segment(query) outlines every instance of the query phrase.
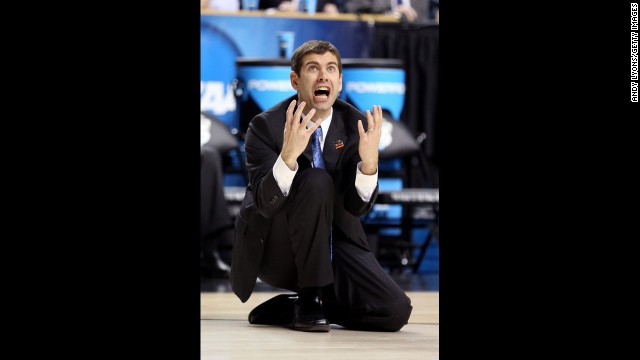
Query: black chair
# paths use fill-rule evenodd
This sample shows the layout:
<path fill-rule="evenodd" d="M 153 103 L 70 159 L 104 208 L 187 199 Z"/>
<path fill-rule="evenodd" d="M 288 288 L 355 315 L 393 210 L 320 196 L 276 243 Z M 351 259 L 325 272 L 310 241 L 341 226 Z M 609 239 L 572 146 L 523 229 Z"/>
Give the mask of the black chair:
<path fill-rule="evenodd" d="M 381 265 L 393 271 L 397 269 L 411 268 L 416 273 L 431 241 L 437 230 L 438 205 L 430 201 L 400 201 L 401 197 L 388 196 L 389 192 L 381 191 L 376 204 L 397 205 L 402 206 L 402 215 L 400 219 L 388 219 L 380 216 L 379 212 L 373 211 L 362 219 L 371 245 Z M 428 163 L 421 147 L 421 142 L 426 139 L 425 133 L 415 137 L 403 122 L 392 120 L 389 111 L 383 110 L 383 134 L 381 140 L 379 179 L 392 178 L 402 178 L 403 189 L 394 192 L 408 192 L 415 195 L 429 182 L 430 174 Z M 419 227 L 425 227 L 430 230 L 422 243 L 414 242 L 413 230 Z M 392 167 L 385 169 L 381 162 L 400 161 L 402 165 L 399 169 Z M 419 249 L 418 256 L 414 256 L 414 249 Z M 413 174 L 417 170 L 419 174 Z"/>
<path fill-rule="evenodd" d="M 392 270 L 411 268 L 413 273 L 417 273 L 429 246 L 434 238 L 439 242 L 439 188 L 425 188 L 421 189 L 409 188 L 396 191 L 380 191 L 377 200 L 377 204 L 398 204 L 403 206 L 403 215 L 399 225 L 401 234 L 393 236 L 382 236 L 378 235 L 381 228 L 394 226 L 398 227 L 398 224 L 373 223 L 366 225 L 370 232 L 374 228 L 377 232 L 370 235 L 370 243 L 372 238 L 377 245 L 376 251 L 380 264 Z M 418 228 L 428 229 L 427 235 L 421 243 L 413 242 L 413 230 Z M 414 250 L 419 250 L 416 258 L 413 254 Z"/>
<path fill-rule="evenodd" d="M 240 141 L 239 136 L 234 135 L 226 124 L 216 117 L 207 112 L 201 111 L 201 116 L 205 117 L 211 121 L 211 136 L 208 143 L 219 150 L 224 156 L 224 170 L 225 174 L 240 174 L 244 180 L 246 185 L 248 182 L 248 172 L 247 172 Z"/>
<path fill-rule="evenodd" d="M 246 185 L 248 178 L 245 162 L 242 158 L 241 143 L 239 139 L 232 133 L 227 125 L 215 116 L 201 110 L 201 116 L 210 121 L 210 135 L 209 139 L 202 147 L 202 151 L 215 151 L 221 155 L 222 171 L 223 174 L 230 174 L 235 173 L 240 174 Z M 231 260 L 232 238 L 234 227 L 235 216 L 239 209 L 239 205 L 233 204 L 227 201 L 228 215 L 230 218 L 229 224 L 218 229 L 215 233 L 207 234 L 203 240 L 201 259 L 208 259 L 210 254 L 218 264 L 225 263 L 230 264 Z M 215 211 L 221 211 L 222 208 L 216 208 L 219 210 L 214 210 L 214 217 L 223 214 L 216 214 Z M 226 195 L 226 185 L 223 190 Z M 201 184 L 201 186 L 207 186 L 207 184 Z M 200 190 L 204 193 L 205 190 Z M 208 260 L 205 262 L 212 262 Z"/>
<path fill-rule="evenodd" d="M 383 177 L 398 177 L 402 178 L 404 187 L 422 187 L 425 182 L 429 181 L 430 173 L 428 163 L 424 154 L 421 149 L 421 144 L 426 138 L 426 134 L 421 134 L 415 137 L 403 122 L 393 120 L 389 111 L 383 109 L 383 124 L 382 128 L 383 134 L 381 138 L 381 149 L 379 155 L 380 160 L 385 161 L 389 161 L 398 159 L 402 161 L 402 165 L 401 169 L 391 170 L 384 170 L 379 175 Z M 421 180 L 416 181 L 417 176 L 413 176 L 413 172 L 417 167 Z"/>

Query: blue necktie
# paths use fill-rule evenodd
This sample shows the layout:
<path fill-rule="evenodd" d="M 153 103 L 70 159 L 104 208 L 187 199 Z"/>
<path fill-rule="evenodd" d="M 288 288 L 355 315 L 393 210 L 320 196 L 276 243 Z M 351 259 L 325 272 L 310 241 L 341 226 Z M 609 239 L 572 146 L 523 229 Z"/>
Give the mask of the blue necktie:
<path fill-rule="evenodd" d="M 320 139 L 322 136 L 322 128 L 318 127 L 312 135 L 312 159 L 313 167 L 318 168 L 325 168 L 325 166 L 320 143 Z"/>
<path fill-rule="evenodd" d="M 322 128 L 318 127 L 312 135 L 312 164 L 314 168 L 320 168 L 324 169 L 325 167 L 322 151 L 320 143 L 320 139 L 322 136 Z M 330 259 L 332 262 L 332 232 L 330 229 Z"/>

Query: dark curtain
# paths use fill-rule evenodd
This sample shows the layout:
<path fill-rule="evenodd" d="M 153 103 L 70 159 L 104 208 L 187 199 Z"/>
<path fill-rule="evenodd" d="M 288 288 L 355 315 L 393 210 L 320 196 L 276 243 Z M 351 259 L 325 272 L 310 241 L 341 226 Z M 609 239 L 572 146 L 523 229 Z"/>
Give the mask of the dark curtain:
<path fill-rule="evenodd" d="M 370 58 L 395 58 L 403 61 L 406 78 L 406 86 L 405 101 L 401 119 L 416 136 L 423 133 L 428 137 L 420 144 L 427 160 L 429 174 L 428 187 L 439 187 L 439 178 L 438 123 L 438 99 L 439 37 L 439 25 L 383 24 L 379 23 L 375 25 L 372 37 Z"/>

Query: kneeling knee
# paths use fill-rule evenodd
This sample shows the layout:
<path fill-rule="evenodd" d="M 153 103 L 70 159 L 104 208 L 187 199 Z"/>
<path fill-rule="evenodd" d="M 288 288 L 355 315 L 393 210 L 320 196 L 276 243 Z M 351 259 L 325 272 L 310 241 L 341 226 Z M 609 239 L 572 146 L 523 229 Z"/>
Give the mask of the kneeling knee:
<path fill-rule="evenodd" d="M 326 170 L 321 169 L 317 169 L 313 168 L 305 171 L 305 174 L 301 177 L 300 182 L 300 187 L 308 189 L 310 194 L 318 193 L 323 194 L 333 193 L 334 189 L 333 180 Z"/>
<path fill-rule="evenodd" d="M 412 311 L 412 307 L 410 299 L 405 296 L 404 297 L 396 299 L 390 302 L 389 306 L 390 314 L 383 326 L 382 330 L 387 331 L 398 331 L 407 324 Z"/>

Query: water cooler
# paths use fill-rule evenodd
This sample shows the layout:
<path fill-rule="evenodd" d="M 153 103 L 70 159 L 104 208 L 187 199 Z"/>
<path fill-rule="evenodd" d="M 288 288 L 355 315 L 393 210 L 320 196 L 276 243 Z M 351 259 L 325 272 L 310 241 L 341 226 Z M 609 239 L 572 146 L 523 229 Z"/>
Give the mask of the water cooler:
<path fill-rule="evenodd" d="M 288 97 L 293 95 L 297 92 L 292 88 L 289 75 L 291 70 L 289 60 L 277 58 L 238 58 L 236 61 L 237 71 L 236 94 L 239 106 L 239 123 L 241 133 L 246 133 L 249 123 L 254 116 L 278 103 Z"/>

